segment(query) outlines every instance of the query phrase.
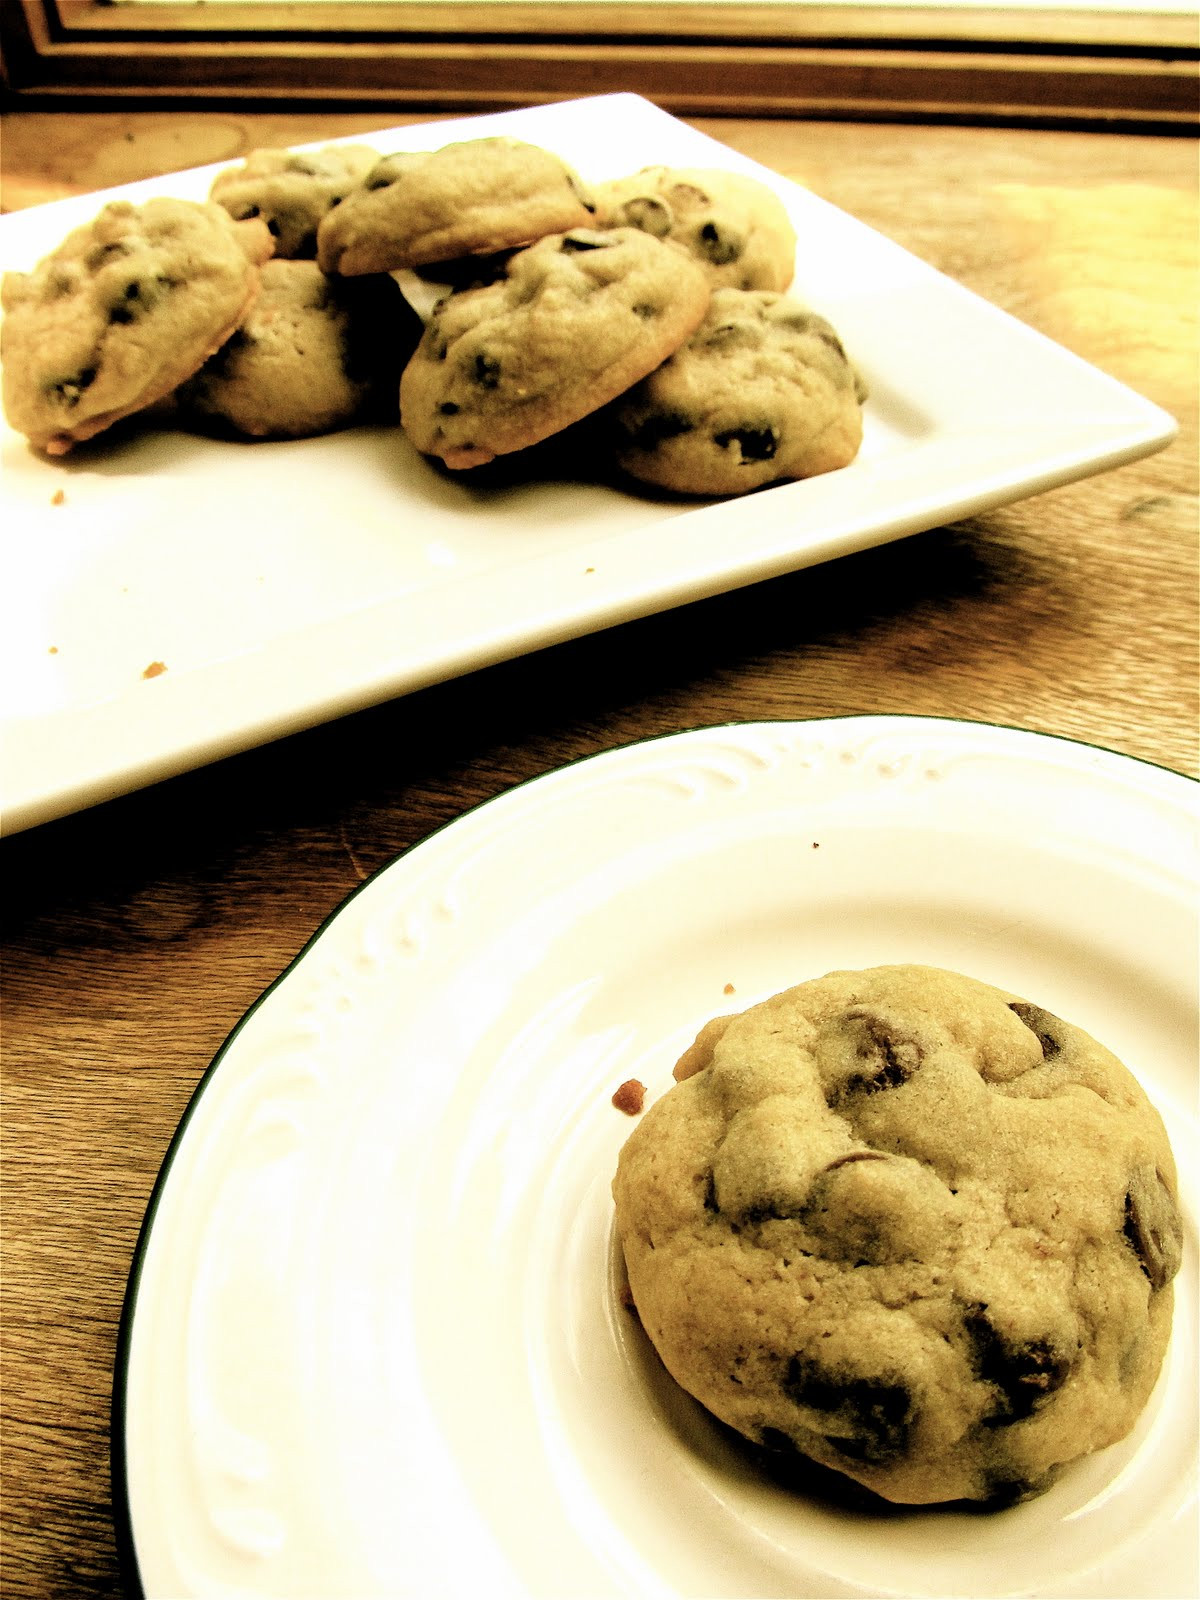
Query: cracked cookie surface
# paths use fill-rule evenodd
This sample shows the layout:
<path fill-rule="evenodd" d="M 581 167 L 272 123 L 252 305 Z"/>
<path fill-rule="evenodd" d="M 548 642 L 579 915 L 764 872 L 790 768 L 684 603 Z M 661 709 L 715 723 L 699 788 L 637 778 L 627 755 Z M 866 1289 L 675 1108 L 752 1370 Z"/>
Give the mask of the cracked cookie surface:
<path fill-rule="evenodd" d="M 45 452 L 56 455 L 170 394 L 229 338 L 248 312 L 259 286 L 259 267 L 271 254 L 270 236 L 262 221 L 236 222 L 217 204 L 160 198 L 138 207 L 124 201 L 109 202 L 93 221 L 76 229 L 29 273 L 6 273 L 2 285 L 3 403 L 9 424 Z"/>
<path fill-rule="evenodd" d="M 400 390 L 402 425 L 416 447 L 455 468 L 471 467 L 537 443 L 599 409 L 654 368 L 687 338 L 703 316 L 711 292 L 702 272 L 676 251 L 636 229 L 579 229 L 549 236 L 511 257 L 499 282 L 451 294 L 434 309 L 417 350 L 403 373 Z"/>
<path fill-rule="evenodd" d="M 645 1331 L 674 1379 L 719 1418 L 759 1446 L 800 1453 L 894 1501 L 918 1504 L 964 1499 L 1004 1505 L 1042 1491 L 1065 1463 L 1124 1438 L 1148 1401 L 1168 1341 L 1182 1236 L 1173 1159 L 1162 1120 L 1129 1070 L 1088 1034 L 1021 998 L 939 968 L 899 966 L 827 974 L 706 1027 L 675 1068 L 679 1082 L 650 1108 L 623 1148 L 612 1188 L 632 1294 Z"/>
<path fill-rule="evenodd" d="M 704 319 L 683 346 L 627 394 L 613 410 L 611 436 L 617 462 L 632 478 L 680 493 L 716 496 L 734 495 L 781 481 L 815 476 L 850 464 L 862 442 L 862 402 L 866 392 L 831 324 L 790 298 L 773 292 L 716 289 Z"/>
<path fill-rule="evenodd" d="M 402 152 L 382 157 L 318 228 L 317 258 L 325 271 L 347 274 L 398 270 L 523 246 L 543 236 L 591 223 L 592 208 L 588 192 L 572 168 L 551 152 L 510 137 L 499 136 L 452 143 L 432 152 Z"/>

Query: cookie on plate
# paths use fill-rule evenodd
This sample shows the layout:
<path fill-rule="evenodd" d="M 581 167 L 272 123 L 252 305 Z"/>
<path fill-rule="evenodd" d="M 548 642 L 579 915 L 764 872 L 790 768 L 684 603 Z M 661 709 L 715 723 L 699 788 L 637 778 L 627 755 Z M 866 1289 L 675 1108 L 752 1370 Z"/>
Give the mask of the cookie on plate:
<path fill-rule="evenodd" d="M 352 279 L 330 279 L 313 260 L 272 260 L 263 267 L 260 293 L 244 322 L 214 356 L 178 391 L 181 418 L 253 438 L 304 437 L 331 431 L 371 416 L 396 415 L 396 396 L 401 371 L 422 333 L 422 324 L 391 277 L 382 274 Z"/>
<path fill-rule="evenodd" d="M 318 226 L 324 216 L 356 186 L 379 159 L 379 152 L 365 145 L 350 144 L 303 150 L 266 148 L 253 150 L 241 165 L 220 171 L 212 183 L 208 197 L 223 206 L 237 220 L 262 217 L 274 240 L 274 255 L 281 259 L 310 259 L 316 256 Z"/>
<path fill-rule="evenodd" d="M 158 198 L 137 206 L 125 201 L 110 201 L 93 221 L 76 229 L 29 273 L 7 272 L 2 287 L 3 403 L 9 424 L 45 452 L 57 455 L 169 395 L 229 338 L 247 314 L 258 289 L 261 263 L 272 253 L 269 233 L 262 221 L 236 222 L 215 203 Z"/>
<path fill-rule="evenodd" d="M 360 183 L 322 222 L 318 231 L 318 260 L 326 272 L 348 274 L 398 270 L 523 246 L 545 235 L 588 224 L 593 214 L 589 197 L 576 173 L 554 154 L 521 140 L 499 136 L 452 143 L 432 152 L 402 152 L 380 158 Z"/>
<path fill-rule="evenodd" d="M 790 287 L 794 274 L 797 239 L 789 214 L 774 190 L 750 176 L 719 169 L 674 168 L 660 165 L 593 186 L 597 226 L 634 226 L 680 245 L 704 266 L 715 286 L 781 291 Z"/>
<path fill-rule="evenodd" d="M 834 329 L 823 318 L 776 292 L 716 289 L 704 319 L 680 349 L 621 399 L 612 416 L 614 449 L 621 468 L 637 480 L 690 495 L 729 496 L 784 480 L 815 476 L 850 464 L 861 446 L 863 388 Z"/>
<path fill-rule="evenodd" d="M 435 310 L 400 383 L 401 421 L 416 448 L 454 468 L 472 467 L 540 442 L 602 407 L 665 359 L 702 319 L 711 292 L 702 271 L 672 248 L 633 228 L 602 232 L 583 228 L 549 236 L 511 257 L 501 281 L 449 295 Z"/>
<path fill-rule="evenodd" d="M 1163 1123 L 1130 1071 L 1089 1035 L 1031 1002 L 948 970 L 902 965 L 831 973 L 708 1025 L 675 1069 L 680 1081 L 653 1104 L 622 1150 L 614 1183 L 617 1226 L 640 1321 L 672 1376 L 716 1416 L 755 1443 L 808 1457 L 897 1503 L 1010 1502 L 1042 1491 L 1064 1464 L 1125 1437 L 1147 1402 L 1167 1346 L 1182 1238 L 1173 1159 Z"/>

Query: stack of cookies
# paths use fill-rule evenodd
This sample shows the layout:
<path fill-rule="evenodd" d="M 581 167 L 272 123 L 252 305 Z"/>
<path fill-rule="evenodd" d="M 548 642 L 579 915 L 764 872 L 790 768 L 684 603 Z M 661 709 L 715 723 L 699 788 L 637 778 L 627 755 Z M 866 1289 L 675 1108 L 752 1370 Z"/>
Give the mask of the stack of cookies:
<path fill-rule="evenodd" d="M 832 326 L 788 296 L 797 240 L 784 206 L 766 185 L 732 172 L 653 167 L 588 189 L 559 156 L 514 138 L 489 137 L 384 157 L 359 144 L 309 152 L 259 151 L 216 177 L 207 201 L 112 202 L 28 274 L 8 273 L 3 286 L 4 407 L 11 425 L 46 453 L 60 454 L 119 420 L 171 402 L 176 423 L 253 438 L 304 437 L 373 417 L 397 420 L 417 450 L 457 471 L 528 449 L 582 422 L 593 437 L 592 457 L 614 462 L 627 478 L 686 494 L 723 496 L 844 467 L 860 449 L 864 391 Z M 442 286 L 442 296 L 422 319 L 400 287 L 415 274 Z"/>
<path fill-rule="evenodd" d="M 166 405 L 176 423 L 253 438 L 304 437 L 394 411 L 397 377 L 421 333 L 421 323 L 394 281 L 384 276 L 353 283 L 325 275 L 313 258 L 317 222 L 359 179 L 375 153 L 351 146 L 315 156 L 259 151 L 235 172 L 219 175 L 206 202 L 161 197 L 141 205 L 112 201 L 28 273 L 7 272 L 2 283 L 3 404 L 9 424 L 47 454 L 60 455 L 125 418 L 161 416 Z"/>

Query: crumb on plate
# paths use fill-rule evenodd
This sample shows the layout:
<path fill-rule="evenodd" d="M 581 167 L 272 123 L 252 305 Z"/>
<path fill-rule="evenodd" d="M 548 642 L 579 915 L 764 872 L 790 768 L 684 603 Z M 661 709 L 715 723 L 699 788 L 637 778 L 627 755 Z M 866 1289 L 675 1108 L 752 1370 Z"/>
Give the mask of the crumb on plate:
<path fill-rule="evenodd" d="M 618 1109 L 631 1116 L 639 1114 L 643 1109 L 646 1091 L 645 1085 L 635 1079 L 629 1079 L 620 1085 L 612 1097 L 612 1104 Z"/>

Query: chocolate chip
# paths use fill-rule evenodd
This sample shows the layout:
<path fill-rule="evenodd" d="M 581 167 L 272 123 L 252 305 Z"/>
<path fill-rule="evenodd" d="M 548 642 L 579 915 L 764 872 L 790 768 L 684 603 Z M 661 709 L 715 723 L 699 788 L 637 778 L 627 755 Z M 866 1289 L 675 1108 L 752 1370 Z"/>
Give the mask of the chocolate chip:
<path fill-rule="evenodd" d="M 95 246 L 87 255 L 86 264 L 89 269 L 94 271 L 99 269 L 115 259 L 126 255 L 130 253 L 131 246 L 123 240 L 117 240 Z"/>
<path fill-rule="evenodd" d="M 438 410 L 441 415 L 450 416 L 459 414 L 460 409 L 459 405 L 453 402 L 448 401 L 442 403 L 438 406 Z"/>
<path fill-rule="evenodd" d="M 714 442 L 724 450 L 737 443 L 743 464 L 771 460 L 775 455 L 779 441 L 777 433 L 772 427 L 757 428 L 747 426 L 737 429 L 724 430 L 713 435 Z"/>
<path fill-rule="evenodd" d="M 109 322 L 119 324 L 130 324 L 143 314 L 153 309 L 171 287 L 170 280 L 163 275 L 134 279 L 126 283 L 119 297 L 109 309 Z"/>
<path fill-rule="evenodd" d="M 801 306 L 785 300 L 766 307 L 764 314 L 769 321 L 778 326 L 795 332 L 806 333 L 813 330 L 815 324 L 822 320 L 814 313 Z"/>
<path fill-rule="evenodd" d="M 1160 1172 L 1146 1166 L 1132 1174 L 1125 1199 L 1123 1235 L 1135 1253 L 1152 1289 L 1156 1291 L 1168 1284 L 1178 1271 L 1182 1257 L 1182 1223 L 1177 1206 Z"/>
<path fill-rule="evenodd" d="M 369 191 L 376 191 L 388 187 L 396 181 L 400 175 L 397 167 L 391 158 L 385 157 L 373 167 L 363 180 L 363 188 Z"/>
<path fill-rule="evenodd" d="M 1061 1031 L 1063 1026 L 1060 1019 L 1036 1005 L 1022 1001 L 1009 1003 L 1009 1009 L 1037 1036 L 1045 1060 L 1051 1060 L 1061 1052 L 1062 1046 Z"/>
<path fill-rule="evenodd" d="M 1011 1340 L 1000 1332 L 988 1316 L 986 1305 L 975 1305 L 966 1312 L 962 1323 L 972 1343 L 978 1376 L 998 1391 L 996 1409 L 983 1420 L 987 1426 L 1002 1426 L 1028 1417 L 1039 1408 L 1067 1381 L 1071 1368 L 1071 1359 L 1048 1339 Z"/>
<path fill-rule="evenodd" d="M 475 382 L 484 389 L 493 390 L 499 386 L 501 369 L 500 362 L 485 352 L 476 354 L 472 374 Z"/>
<path fill-rule="evenodd" d="M 847 1458 L 877 1466 L 898 1459 L 906 1449 L 915 1411 L 912 1397 L 906 1385 L 886 1380 L 853 1376 L 838 1378 L 825 1372 L 805 1354 L 797 1353 L 791 1357 L 781 1385 L 787 1397 L 799 1406 L 821 1413 L 839 1432 L 825 1432 L 825 1425 L 818 1429 L 833 1447 Z"/>
<path fill-rule="evenodd" d="M 72 292 L 78 287 L 78 271 L 70 267 L 53 269 L 48 275 L 46 290 L 46 298 L 53 299 Z"/>
<path fill-rule="evenodd" d="M 676 412 L 650 413 L 652 414 L 625 430 L 630 444 L 639 450 L 652 451 L 665 441 L 679 436 L 692 430 L 693 423 L 681 414 Z"/>
<path fill-rule="evenodd" d="M 902 1035 L 896 1026 L 874 1012 L 861 1008 L 846 1013 L 846 1020 L 852 1039 L 857 1066 L 843 1082 L 833 1098 L 838 1102 L 850 1093 L 860 1092 L 869 1094 L 900 1087 L 911 1077 L 920 1065 L 922 1052 L 916 1041 Z"/>
<path fill-rule="evenodd" d="M 142 285 L 140 281 L 134 280 L 126 285 L 121 297 L 109 310 L 109 322 L 117 324 L 131 324 L 148 307 L 147 303 L 142 297 Z"/>
<path fill-rule="evenodd" d="M 725 265 L 736 260 L 743 250 L 742 242 L 734 236 L 720 229 L 717 224 L 710 220 L 699 229 L 698 236 L 702 253 L 713 265 Z"/>
<path fill-rule="evenodd" d="M 69 377 L 51 385 L 50 392 L 69 406 L 77 404 L 82 394 L 94 381 L 97 375 L 97 368 L 90 367 L 81 370 Z"/>
<path fill-rule="evenodd" d="M 845 352 L 844 347 L 840 339 L 832 328 L 820 318 L 813 318 L 810 325 L 810 331 L 839 357 L 845 361 Z"/>
<path fill-rule="evenodd" d="M 742 321 L 726 321 L 706 331 L 701 338 L 705 347 L 721 348 L 737 344 L 745 344 L 758 343 L 757 330 L 753 323 Z"/>
<path fill-rule="evenodd" d="M 638 196 L 627 201 L 622 208 L 622 217 L 627 224 L 661 239 L 671 232 L 672 218 L 669 208 L 660 200 L 651 196 Z"/>
<path fill-rule="evenodd" d="M 632 310 L 634 315 L 643 320 L 649 321 L 661 314 L 661 307 L 645 302 L 634 304 Z"/>
<path fill-rule="evenodd" d="M 989 1476 L 986 1480 L 980 1508 L 988 1511 L 1006 1509 L 1039 1496 L 1047 1490 L 1059 1475 L 1060 1467 L 1056 1465 L 1043 1475 L 1030 1479 L 999 1473 Z"/>
<path fill-rule="evenodd" d="M 426 324 L 420 345 L 420 349 L 427 358 L 437 361 L 443 361 L 448 357 L 449 343 L 444 336 L 435 315 L 431 315 Z"/>
<path fill-rule="evenodd" d="M 560 250 L 564 253 L 580 253 L 609 248 L 612 242 L 606 238 L 597 236 L 593 237 L 575 234 L 566 234 L 560 244 Z"/>

